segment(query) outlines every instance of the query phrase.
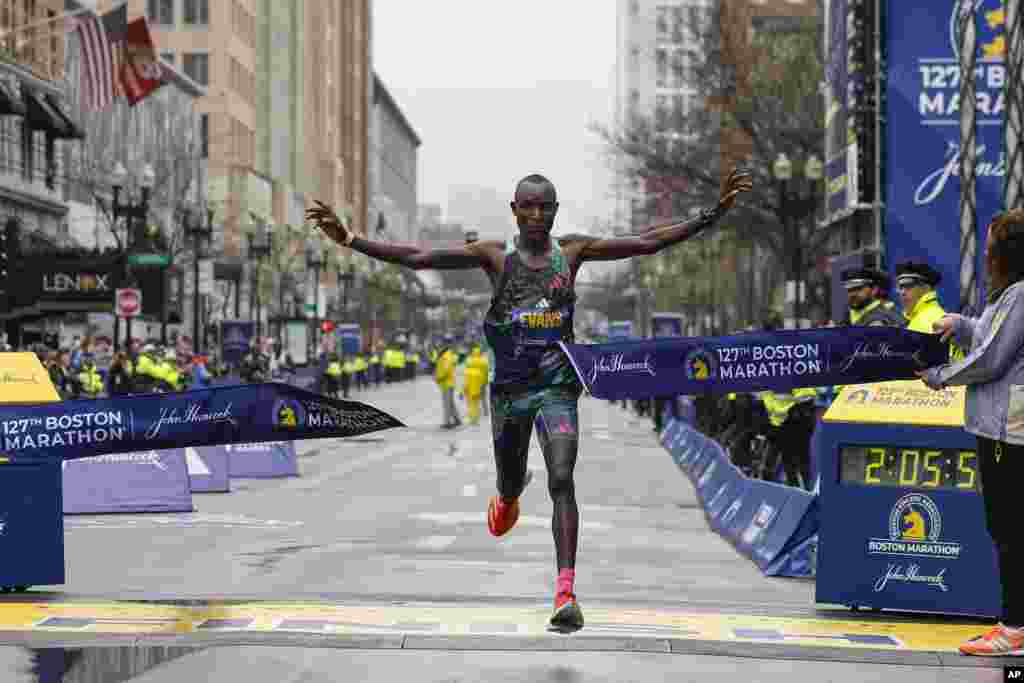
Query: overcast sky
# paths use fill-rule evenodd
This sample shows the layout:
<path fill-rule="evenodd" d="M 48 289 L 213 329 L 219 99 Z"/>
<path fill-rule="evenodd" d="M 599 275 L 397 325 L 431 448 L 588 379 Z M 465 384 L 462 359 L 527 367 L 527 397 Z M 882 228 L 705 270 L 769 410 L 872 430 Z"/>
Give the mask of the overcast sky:
<path fill-rule="evenodd" d="M 509 197 L 518 178 L 534 172 L 543 173 L 555 182 L 562 205 L 555 231 L 587 230 L 594 218 L 611 216 L 610 179 L 599 138 L 587 130 L 590 123 L 610 124 L 613 113 L 615 49 L 615 0 L 439 0 L 413 3 L 408 0 L 373 0 L 373 56 L 375 69 L 423 141 L 419 154 L 419 203 L 439 203 L 447 213 L 448 186 L 455 183 L 493 187 Z"/>

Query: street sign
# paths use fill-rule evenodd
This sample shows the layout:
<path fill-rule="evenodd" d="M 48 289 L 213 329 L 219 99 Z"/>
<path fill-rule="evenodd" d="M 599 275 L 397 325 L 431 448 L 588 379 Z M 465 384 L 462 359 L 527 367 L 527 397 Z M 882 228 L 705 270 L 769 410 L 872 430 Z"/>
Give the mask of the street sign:
<path fill-rule="evenodd" d="M 115 295 L 115 312 L 117 316 L 126 318 L 140 316 L 142 309 L 142 292 L 140 289 L 128 288 L 123 289 L 117 289 Z"/>
<path fill-rule="evenodd" d="M 140 254 L 130 254 L 127 259 L 129 265 L 169 266 L 170 262 L 170 256 L 165 254 L 151 253 L 142 253 Z"/>

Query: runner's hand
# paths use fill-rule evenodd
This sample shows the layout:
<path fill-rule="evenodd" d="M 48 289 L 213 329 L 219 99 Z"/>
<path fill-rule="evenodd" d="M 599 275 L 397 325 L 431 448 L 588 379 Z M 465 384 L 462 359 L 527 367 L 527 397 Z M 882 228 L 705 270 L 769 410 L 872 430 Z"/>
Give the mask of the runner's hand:
<path fill-rule="evenodd" d="M 350 246 L 352 233 L 329 205 L 316 200 L 313 201 L 317 206 L 306 210 L 306 219 L 313 223 L 331 239 L 341 245 Z"/>
<path fill-rule="evenodd" d="M 733 169 L 721 194 L 719 202 L 719 209 L 726 211 L 732 208 L 739 194 L 746 192 L 751 191 L 753 187 L 752 176 L 748 171 L 737 169 Z"/>
<path fill-rule="evenodd" d="M 947 341 L 953 336 L 956 322 L 956 320 L 952 315 L 947 315 L 934 322 L 932 328 L 934 332 L 940 334 L 940 341 L 945 342 Z"/>

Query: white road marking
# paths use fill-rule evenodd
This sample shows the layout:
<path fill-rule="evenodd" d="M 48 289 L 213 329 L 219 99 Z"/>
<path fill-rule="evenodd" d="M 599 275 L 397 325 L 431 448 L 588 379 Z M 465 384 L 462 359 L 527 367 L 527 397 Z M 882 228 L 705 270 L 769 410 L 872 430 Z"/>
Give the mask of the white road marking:
<path fill-rule="evenodd" d="M 420 539 L 414 544 L 416 548 L 426 550 L 444 550 L 453 544 L 456 540 L 456 536 L 444 536 L 437 535 L 425 537 Z"/>

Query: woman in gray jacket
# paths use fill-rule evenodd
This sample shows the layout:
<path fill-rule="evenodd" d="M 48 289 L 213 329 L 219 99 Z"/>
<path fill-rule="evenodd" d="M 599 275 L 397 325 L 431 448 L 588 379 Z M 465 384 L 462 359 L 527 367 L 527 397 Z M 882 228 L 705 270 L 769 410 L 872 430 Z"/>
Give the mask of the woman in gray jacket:
<path fill-rule="evenodd" d="M 923 381 L 934 390 L 955 385 L 967 385 L 965 429 L 976 436 L 987 527 L 996 547 L 1002 588 L 1002 622 L 987 633 L 960 645 L 961 654 L 989 656 L 1024 655 L 1024 543 L 1015 522 L 1020 503 L 1020 487 L 1024 477 L 1024 209 L 1016 209 L 995 217 L 988 230 L 986 260 L 990 286 L 988 305 L 979 319 L 947 314 L 933 325 L 944 341 L 954 336 L 960 348 L 971 351 L 962 360 L 920 372 Z"/>

